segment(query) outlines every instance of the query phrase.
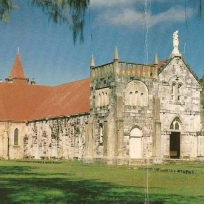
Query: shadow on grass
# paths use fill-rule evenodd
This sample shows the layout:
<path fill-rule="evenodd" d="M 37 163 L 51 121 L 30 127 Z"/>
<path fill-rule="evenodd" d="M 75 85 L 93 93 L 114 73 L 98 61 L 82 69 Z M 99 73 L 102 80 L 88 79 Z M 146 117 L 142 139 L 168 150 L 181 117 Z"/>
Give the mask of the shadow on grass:
<path fill-rule="evenodd" d="M 129 186 L 115 185 L 111 183 L 106 182 L 102 182 L 95 180 L 77 180 L 69 178 L 57 178 L 58 174 L 57 172 L 55 178 L 46 178 L 46 176 L 42 178 L 20 178 L 16 177 L 12 178 L 0 178 L 0 204 L 9 203 L 55 203 L 81 203 L 85 204 L 92 203 L 94 204 L 99 203 L 107 203 L 122 204 L 129 203 L 140 204 L 144 203 L 145 197 L 144 193 L 146 189 L 142 186 Z M 149 203 L 151 204 L 176 203 L 188 203 L 182 201 L 189 200 L 194 201 L 194 197 L 185 198 L 179 195 L 169 195 L 159 194 L 150 194 L 149 196 L 151 200 Z M 33 169 L 33 167 L 21 166 L 19 167 L 15 166 L 13 167 L 0 167 L 0 173 L 4 173 L 6 176 L 6 171 L 11 170 L 14 175 L 26 174 Z M 36 177 L 42 174 L 35 173 Z M 200 197 L 199 200 L 204 200 L 204 197 Z M 162 190 L 158 188 L 158 191 Z"/>
<path fill-rule="evenodd" d="M 4 175 L 4 174 L 6 175 L 11 174 L 20 175 L 29 174 L 32 170 L 33 169 L 37 169 L 36 167 L 22 166 L 4 166 L 2 167 L 1 165 L 0 170 L 0 175 Z"/>
<path fill-rule="evenodd" d="M 39 168 L 37 167 L 21 166 L 2 166 L 4 167 L 0 167 L 0 175 L 16 175 L 21 176 L 19 175 L 27 176 L 25 175 L 30 176 L 48 176 L 46 175 L 53 176 L 71 176 L 75 174 L 73 173 L 58 173 L 60 172 L 50 173 L 50 171 L 48 175 L 48 173 L 37 172 L 37 173 L 32 171 L 34 170 L 34 171 Z"/>

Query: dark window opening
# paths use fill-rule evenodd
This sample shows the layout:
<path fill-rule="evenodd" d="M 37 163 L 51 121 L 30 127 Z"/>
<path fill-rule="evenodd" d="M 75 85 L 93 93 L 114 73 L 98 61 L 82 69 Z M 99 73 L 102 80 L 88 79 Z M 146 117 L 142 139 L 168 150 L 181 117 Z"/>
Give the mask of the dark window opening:
<path fill-rule="evenodd" d="M 14 132 L 14 145 L 18 145 L 18 129 L 16 128 Z"/>

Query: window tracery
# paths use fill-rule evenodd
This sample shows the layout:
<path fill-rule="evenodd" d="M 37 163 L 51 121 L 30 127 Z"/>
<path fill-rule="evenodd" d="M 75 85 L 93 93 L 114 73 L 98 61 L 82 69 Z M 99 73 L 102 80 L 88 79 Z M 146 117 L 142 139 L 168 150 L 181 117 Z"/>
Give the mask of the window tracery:
<path fill-rule="evenodd" d="M 179 118 L 177 116 L 172 122 L 170 126 L 170 129 L 173 130 L 180 130 L 181 126 L 181 122 Z"/>

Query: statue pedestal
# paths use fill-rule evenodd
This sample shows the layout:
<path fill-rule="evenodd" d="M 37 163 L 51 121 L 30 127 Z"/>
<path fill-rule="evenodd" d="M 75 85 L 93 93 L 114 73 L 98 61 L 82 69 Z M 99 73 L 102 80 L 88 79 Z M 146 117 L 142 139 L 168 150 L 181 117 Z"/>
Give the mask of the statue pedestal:
<path fill-rule="evenodd" d="M 177 47 L 174 47 L 173 51 L 172 52 L 172 56 L 181 56 L 181 55 Z"/>

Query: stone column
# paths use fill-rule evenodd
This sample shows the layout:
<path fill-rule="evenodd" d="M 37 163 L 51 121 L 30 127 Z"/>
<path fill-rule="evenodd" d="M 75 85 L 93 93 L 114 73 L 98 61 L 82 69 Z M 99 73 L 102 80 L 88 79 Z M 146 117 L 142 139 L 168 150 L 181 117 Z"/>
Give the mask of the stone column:
<path fill-rule="evenodd" d="M 107 151 L 105 150 L 107 152 L 106 156 L 108 165 L 109 164 L 115 164 L 116 160 L 117 150 L 117 136 L 116 129 L 115 114 L 112 112 L 111 112 L 108 117 L 107 120 L 107 125 L 105 127 L 105 133 L 106 141 Z"/>
<path fill-rule="evenodd" d="M 3 137 L 3 146 L 2 144 L 3 148 L 3 157 L 4 159 L 8 159 L 9 157 L 9 153 L 8 150 L 9 152 L 8 144 L 9 146 L 8 142 L 8 138 L 9 140 L 8 135 L 8 133 L 5 129 Z"/>
<path fill-rule="evenodd" d="M 123 131 L 124 133 L 123 126 L 123 97 L 121 96 L 116 96 L 117 102 L 116 111 L 117 117 L 116 121 L 117 125 L 117 156 L 119 157 L 123 157 L 123 140 L 124 136 Z"/>
<path fill-rule="evenodd" d="M 93 121 L 93 117 L 92 115 L 89 119 L 88 123 L 86 127 L 85 136 L 85 158 L 84 156 L 83 161 L 86 163 L 93 162 L 94 152 L 94 145 L 95 147 L 94 140 L 93 130 L 94 130 L 93 124 L 94 120 Z"/>
<path fill-rule="evenodd" d="M 153 112 L 154 110 L 154 125 L 153 123 L 154 127 L 153 140 L 153 156 L 159 159 L 161 158 L 161 130 L 160 113 L 160 98 L 155 96 L 154 99 Z"/>

